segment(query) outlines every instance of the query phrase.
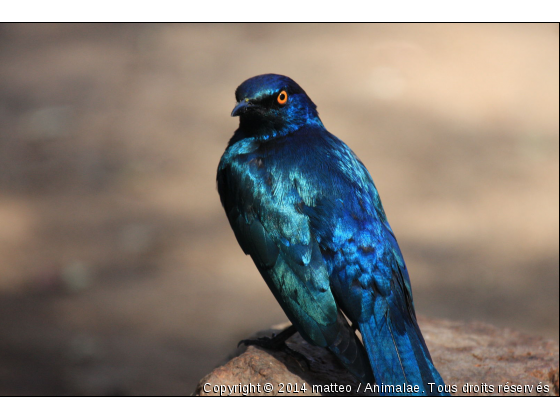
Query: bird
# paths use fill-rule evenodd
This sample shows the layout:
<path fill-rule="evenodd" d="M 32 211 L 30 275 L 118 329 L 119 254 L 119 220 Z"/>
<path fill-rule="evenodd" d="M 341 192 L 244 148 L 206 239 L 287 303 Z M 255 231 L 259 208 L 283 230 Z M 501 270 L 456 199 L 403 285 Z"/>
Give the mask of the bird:
<path fill-rule="evenodd" d="M 239 124 L 220 160 L 217 172 L 217 187 L 221 202 L 237 241 L 245 254 L 250 255 L 263 278 L 292 324 L 284 338 L 297 330 L 308 343 L 329 349 L 362 384 L 388 385 L 379 388 L 379 395 L 447 395 L 444 382 L 435 367 L 417 321 L 407 267 L 371 176 L 365 166 L 345 143 L 327 130 L 320 119 L 316 106 L 303 89 L 289 77 L 276 74 L 265 74 L 246 79 L 235 91 L 236 104 L 230 116 L 239 118 Z"/>

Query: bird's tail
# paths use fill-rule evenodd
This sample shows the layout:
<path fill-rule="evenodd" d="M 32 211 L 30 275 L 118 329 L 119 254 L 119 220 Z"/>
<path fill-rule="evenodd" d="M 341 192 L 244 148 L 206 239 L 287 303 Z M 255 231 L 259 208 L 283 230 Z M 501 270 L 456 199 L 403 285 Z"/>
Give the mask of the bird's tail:
<path fill-rule="evenodd" d="M 339 311 L 338 318 L 340 328 L 338 328 L 336 338 L 328 345 L 328 349 L 331 350 L 344 366 L 364 384 L 373 384 L 375 380 L 370 364 L 368 361 L 368 356 L 364 348 L 359 339 Z"/>
<path fill-rule="evenodd" d="M 359 324 L 359 329 L 362 335 L 363 340 L 379 390 L 379 395 L 447 395 L 444 382 L 435 367 L 417 323 L 415 317 L 406 319 L 388 308 L 384 314 L 374 315 L 366 322 Z"/>

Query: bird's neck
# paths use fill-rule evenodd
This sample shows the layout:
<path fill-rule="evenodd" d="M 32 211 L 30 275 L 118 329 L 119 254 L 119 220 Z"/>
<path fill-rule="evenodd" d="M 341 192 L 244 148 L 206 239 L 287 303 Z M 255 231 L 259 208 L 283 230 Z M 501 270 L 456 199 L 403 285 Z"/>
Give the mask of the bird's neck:
<path fill-rule="evenodd" d="M 307 118 L 303 121 L 299 120 L 293 121 L 283 121 L 279 122 L 269 121 L 240 120 L 240 125 L 234 136 L 237 141 L 243 139 L 251 141 L 252 140 L 260 142 L 267 141 L 287 136 L 304 128 L 325 128 L 318 116 L 314 115 Z"/>

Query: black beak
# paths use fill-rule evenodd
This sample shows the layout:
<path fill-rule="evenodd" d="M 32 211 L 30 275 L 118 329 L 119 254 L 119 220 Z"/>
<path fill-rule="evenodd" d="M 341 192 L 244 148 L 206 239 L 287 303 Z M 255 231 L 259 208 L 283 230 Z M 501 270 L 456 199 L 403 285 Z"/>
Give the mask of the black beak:
<path fill-rule="evenodd" d="M 247 100 L 243 100 L 236 104 L 231 114 L 232 117 L 238 116 L 241 114 L 245 113 L 249 108 L 253 107 L 253 104 Z"/>

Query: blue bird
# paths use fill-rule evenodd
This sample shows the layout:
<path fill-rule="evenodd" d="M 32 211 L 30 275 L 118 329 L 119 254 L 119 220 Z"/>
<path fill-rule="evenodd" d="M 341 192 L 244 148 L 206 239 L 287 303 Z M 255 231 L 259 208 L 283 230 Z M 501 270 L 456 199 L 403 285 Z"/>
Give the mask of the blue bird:
<path fill-rule="evenodd" d="M 243 251 L 251 256 L 259 271 L 289 319 L 303 338 L 312 344 L 328 348 L 363 384 L 402 386 L 380 388 L 382 395 L 446 395 L 443 381 L 435 367 L 417 322 L 408 272 L 395 236 L 388 222 L 378 193 L 368 170 L 345 143 L 327 131 L 320 119 L 315 105 L 300 86 L 287 76 L 265 74 L 248 79 L 239 86 L 235 93 L 237 103 L 230 115 L 239 117 L 239 125 L 220 160 L 217 176 L 218 192 L 230 224 Z M 355 334 L 356 327 L 361 332 L 362 342 Z"/>

